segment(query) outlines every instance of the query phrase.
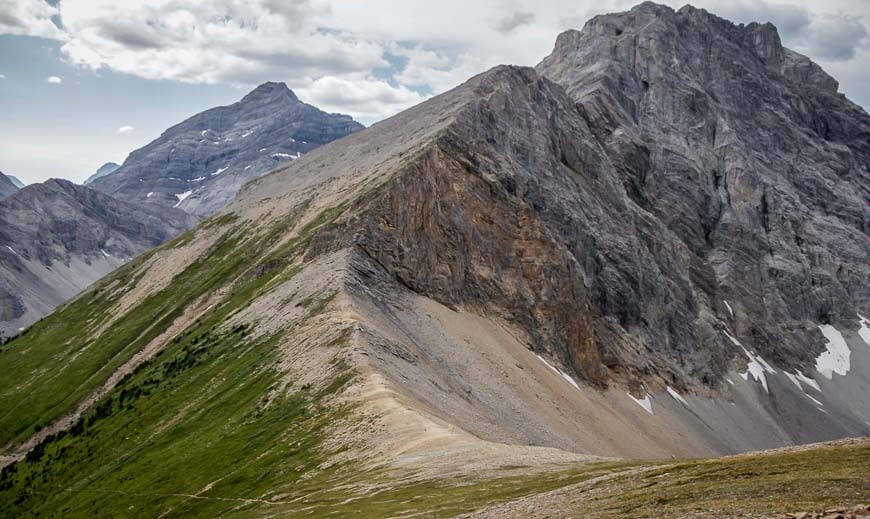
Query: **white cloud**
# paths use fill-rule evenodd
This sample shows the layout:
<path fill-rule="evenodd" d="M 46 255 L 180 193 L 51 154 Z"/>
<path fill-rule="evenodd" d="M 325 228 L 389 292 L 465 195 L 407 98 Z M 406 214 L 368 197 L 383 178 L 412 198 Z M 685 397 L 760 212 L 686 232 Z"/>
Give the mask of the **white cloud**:
<path fill-rule="evenodd" d="M 0 33 L 44 35 L 63 41 L 62 52 L 65 60 L 95 70 L 104 68 L 149 79 L 163 79 L 191 83 L 228 84 L 249 87 L 267 80 L 282 80 L 313 104 L 324 103 L 324 108 L 370 118 L 386 116 L 430 94 L 438 94 L 493 66 L 504 63 L 534 65 L 551 50 L 557 34 L 567 28 L 580 28 L 592 14 L 629 9 L 640 0 L 489 0 L 485 3 L 465 0 L 414 1 L 400 0 L 367 0 L 363 2 L 340 2 L 336 0 L 140 0 L 132 3 L 113 0 L 63 0 L 55 8 L 41 0 L 0 0 Z M 864 18 L 870 17 L 870 3 L 853 0 L 696 0 L 692 3 L 737 22 L 770 21 L 777 25 L 785 44 L 819 61 L 826 69 L 841 73 L 843 89 L 855 99 L 870 98 L 863 71 L 870 43 Z M 687 0 L 660 0 L 678 9 Z M 63 31 L 58 30 L 50 18 L 62 19 Z"/>
<path fill-rule="evenodd" d="M 303 87 L 295 89 L 302 99 L 326 111 L 348 113 L 356 118 L 369 121 L 381 119 L 425 100 L 425 96 L 404 86 L 393 86 L 386 82 L 371 78 L 348 79 L 331 76 L 327 76 L 318 79 Z"/>
<path fill-rule="evenodd" d="M 497 21 L 496 28 L 499 32 L 506 33 L 510 32 L 524 25 L 528 25 L 533 23 L 535 19 L 535 15 L 531 12 L 519 12 L 519 11 L 503 17 Z"/>
<path fill-rule="evenodd" d="M 437 93 L 443 92 L 460 84 L 475 74 L 489 68 L 484 61 L 468 53 L 464 53 L 452 58 L 439 51 L 423 49 L 420 45 L 410 48 L 393 43 L 390 49 L 391 54 L 407 59 L 403 68 L 395 76 L 395 80 L 402 84 L 417 87 L 427 87 Z"/>
<path fill-rule="evenodd" d="M 49 76 L 46 80 L 48 83 L 53 84 L 60 84 L 64 81 L 61 77 L 57 76 Z"/>
<path fill-rule="evenodd" d="M 64 33 L 52 22 L 51 17 L 58 15 L 58 9 L 50 5 L 44 0 L 0 0 L 0 34 L 8 34 L 30 36 L 57 39 L 64 39 Z"/>
<path fill-rule="evenodd" d="M 275 0 L 215 0 L 211 2 L 196 0 L 146 0 L 134 2 L 117 2 L 113 0 L 65 0 L 61 3 L 62 19 L 70 38 L 61 49 L 71 61 L 95 69 L 105 67 L 151 79 L 166 79 L 199 83 L 223 83 L 247 85 L 279 77 L 315 78 L 328 75 L 367 74 L 372 68 L 384 65 L 382 44 L 361 39 L 348 32 L 321 28 L 320 18 L 329 11 L 306 0 L 281 1 Z"/>
<path fill-rule="evenodd" d="M 839 61 L 853 58 L 867 36 L 868 32 L 860 17 L 854 14 L 847 14 L 841 11 L 831 12 L 812 12 L 804 5 L 794 5 L 774 3 L 762 0 L 707 0 L 701 4 L 716 14 L 737 22 L 771 22 L 776 26 L 785 44 L 798 51 L 806 54 L 817 60 Z"/>
<path fill-rule="evenodd" d="M 133 132 L 135 128 L 133 126 L 125 125 L 123 126 L 122 126 L 117 129 L 117 133 L 122 134 L 126 134 L 131 133 Z"/>
<path fill-rule="evenodd" d="M 6 79 L 6 76 L 4 74 L 0 74 L 0 79 Z"/>

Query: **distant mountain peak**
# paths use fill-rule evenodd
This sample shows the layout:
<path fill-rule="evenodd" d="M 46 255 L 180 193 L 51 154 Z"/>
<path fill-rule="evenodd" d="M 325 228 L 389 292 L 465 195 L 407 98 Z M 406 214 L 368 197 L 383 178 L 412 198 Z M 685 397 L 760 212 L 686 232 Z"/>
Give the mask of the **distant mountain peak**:
<path fill-rule="evenodd" d="M 244 97 L 241 102 L 243 103 L 278 100 L 282 98 L 294 102 L 299 102 L 298 98 L 292 90 L 283 82 L 273 82 L 269 81 L 258 86 Z"/>
<path fill-rule="evenodd" d="M 301 102 L 284 82 L 267 82 L 258 86 L 237 102 L 203 111 L 170 128 L 149 144 L 132 152 L 116 172 L 94 180 L 93 187 L 123 200 L 174 207 L 205 217 L 229 203 L 244 183 L 285 163 L 297 159 L 321 145 L 364 128 L 349 116 L 326 113 L 314 106 Z"/>
<path fill-rule="evenodd" d="M 97 179 L 112 173 L 120 167 L 117 163 L 111 162 L 107 162 L 100 167 L 95 173 L 85 180 L 84 184 L 87 185 Z"/>
<path fill-rule="evenodd" d="M 0 172 L 0 199 L 4 198 L 16 192 L 19 188 L 11 178 L 7 176 Z"/>

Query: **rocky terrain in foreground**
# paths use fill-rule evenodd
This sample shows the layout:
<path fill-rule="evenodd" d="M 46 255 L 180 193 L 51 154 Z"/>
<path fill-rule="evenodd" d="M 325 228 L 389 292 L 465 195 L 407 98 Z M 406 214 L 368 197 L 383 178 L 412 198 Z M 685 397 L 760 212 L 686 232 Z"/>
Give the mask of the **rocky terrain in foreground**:
<path fill-rule="evenodd" d="M 625 13 L 596 17 L 581 30 L 560 35 L 554 53 L 535 68 L 500 66 L 380 123 L 319 147 L 244 186 L 234 201 L 181 236 L 128 262 L 0 348 L 0 513 L 8 515 L 127 515 L 172 516 L 489 514 L 539 515 L 758 516 L 853 507 L 868 501 L 866 440 L 764 453 L 745 453 L 870 434 L 870 341 L 868 204 L 865 133 L 870 116 L 841 96 L 811 63 L 783 48 L 767 26 L 738 26 L 702 11 L 645 4 Z M 767 90 L 737 105 L 741 80 Z"/>

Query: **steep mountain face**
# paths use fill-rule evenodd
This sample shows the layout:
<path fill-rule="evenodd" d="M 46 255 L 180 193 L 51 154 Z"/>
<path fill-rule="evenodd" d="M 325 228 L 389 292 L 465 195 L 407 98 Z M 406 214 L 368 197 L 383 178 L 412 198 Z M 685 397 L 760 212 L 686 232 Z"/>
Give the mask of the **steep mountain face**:
<path fill-rule="evenodd" d="M 160 210 L 135 206 L 82 186 L 78 186 L 67 181 L 54 179 L 24 188 L 0 203 L 0 321 L 0 333 L 8 337 L 14 335 L 101 277 L 137 255 L 173 237 L 195 223 L 194 218 L 179 210 Z"/>
<path fill-rule="evenodd" d="M 656 186 L 632 183 L 637 175 L 658 179 L 656 137 L 630 119 L 609 134 L 604 125 L 621 113 L 620 89 L 612 86 L 595 105 L 531 68 L 502 66 L 374 126 L 318 148 L 243 187 L 234 202 L 182 236 L 129 262 L 0 349 L 0 466 L 0 512 L 10 516 L 124 514 L 165 516 L 338 515 L 408 515 L 436 510 L 457 513 L 491 500 L 540 491 L 594 476 L 575 468 L 600 456 L 636 457 L 704 456 L 870 434 L 870 321 L 840 310 L 826 321 L 814 314 L 796 318 L 787 332 L 802 339 L 807 349 L 753 342 L 767 321 L 749 315 L 751 287 L 730 286 L 737 269 L 758 269 L 756 252 L 736 243 L 713 254 L 693 246 L 689 208 L 681 221 L 672 219 Z M 740 173 L 721 164 L 722 215 L 713 234 L 725 236 L 740 206 L 744 240 L 785 217 L 786 181 L 754 164 L 758 153 L 747 155 Z M 866 269 L 866 234 L 855 230 L 855 197 L 829 200 L 841 215 L 796 212 L 830 236 L 801 235 L 814 256 L 817 270 L 806 291 L 824 288 L 824 264 Z M 752 220 L 737 201 L 751 198 L 752 190 L 738 182 L 755 174 L 756 182 L 777 180 L 766 215 Z M 855 279 L 848 312 L 869 315 L 863 281 Z M 680 175 L 686 205 L 707 183 Z M 837 234 L 850 236 L 856 249 L 820 251 L 823 246 L 843 245 Z M 861 151 L 820 139 L 819 150 Z M 864 483 L 863 471 L 846 476 L 851 488 Z M 540 69 L 572 71 L 548 58 Z M 866 172 L 859 170 L 855 190 L 863 190 Z M 668 152 L 675 172 L 684 160 Z M 659 7 L 644 5 L 634 13 L 658 12 Z M 532 490 L 518 481 L 541 483 Z"/>
<path fill-rule="evenodd" d="M 628 12 L 595 17 L 581 30 L 560 34 L 554 50 L 536 69 L 543 75 L 562 85 L 580 106 L 595 135 L 611 159 L 634 208 L 623 222 L 655 256 L 653 263 L 635 256 L 633 261 L 601 249 L 601 241 L 613 241 L 608 233 L 597 233 L 595 263 L 599 271 L 590 277 L 593 307 L 599 314 L 613 319 L 646 348 L 678 361 L 681 371 L 712 386 L 721 381 L 731 358 L 742 353 L 737 341 L 775 365 L 808 371 L 825 346 L 818 325 L 856 326 L 870 304 L 870 116 L 837 92 L 837 82 L 808 59 L 782 46 L 775 27 L 769 24 L 737 25 L 690 6 L 677 10 L 646 2 Z M 664 227 L 648 236 L 644 229 L 650 219 Z"/>
<path fill-rule="evenodd" d="M 94 174 L 84 181 L 84 185 L 88 185 L 98 178 L 100 178 L 112 173 L 117 170 L 121 166 L 113 162 L 107 162 L 100 167 Z"/>
<path fill-rule="evenodd" d="M 299 100 L 285 84 L 269 82 L 259 86 L 235 104 L 211 109 L 196 115 L 165 131 L 158 139 L 131 154 L 116 172 L 93 181 L 93 187 L 123 200 L 169 207 L 177 207 L 199 216 L 206 216 L 228 204 L 244 183 L 308 152 L 321 145 L 364 128 L 346 115 L 326 113 Z"/>
<path fill-rule="evenodd" d="M 6 198 L 8 196 L 18 191 L 19 187 L 8 177 L 1 172 L 0 173 L 0 199 Z"/>

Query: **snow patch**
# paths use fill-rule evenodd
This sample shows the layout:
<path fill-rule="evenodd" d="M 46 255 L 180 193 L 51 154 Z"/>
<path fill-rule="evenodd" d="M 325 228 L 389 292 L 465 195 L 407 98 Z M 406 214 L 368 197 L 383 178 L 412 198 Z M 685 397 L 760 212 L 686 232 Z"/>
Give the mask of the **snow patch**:
<path fill-rule="evenodd" d="M 742 348 L 742 344 L 726 330 L 723 330 L 723 332 L 731 341 L 734 345 L 741 346 Z"/>
<path fill-rule="evenodd" d="M 830 325 L 819 325 L 818 327 L 821 331 L 827 340 L 827 350 L 818 356 L 816 360 L 816 370 L 831 381 L 834 372 L 844 377 L 850 369 L 850 351 L 841 333 L 834 327 Z"/>
<path fill-rule="evenodd" d="M 220 174 L 228 169 L 228 167 L 224 167 L 220 168 L 213 173 L 211 173 L 211 176 L 215 176 L 220 175 Z"/>
<path fill-rule="evenodd" d="M 817 382 L 811 378 L 804 375 L 800 370 L 796 370 L 795 374 L 796 378 L 805 384 L 815 389 L 816 391 L 821 392 L 821 388 Z"/>
<path fill-rule="evenodd" d="M 823 404 L 821 402 L 809 395 L 804 395 L 819 406 L 823 406 Z"/>
<path fill-rule="evenodd" d="M 206 177 L 196 177 L 198 178 L 191 179 L 186 182 L 200 182 L 204 180 L 205 180 Z"/>
<path fill-rule="evenodd" d="M 733 386 L 734 385 L 736 384 L 729 378 L 726 378 L 726 381 Z"/>
<path fill-rule="evenodd" d="M 576 388 L 576 389 L 580 390 L 579 386 L 573 378 L 568 375 L 564 373 L 560 372 L 561 377 L 564 379 Z"/>
<path fill-rule="evenodd" d="M 107 259 L 112 257 L 111 255 L 107 253 L 104 249 L 100 248 L 100 251 L 105 258 L 107 258 Z"/>
<path fill-rule="evenodd" d="M 194 192 L 192 191 L 187 191 L 185 192 L 174 195 L 178 199 L 178 203 L 176 203 L 174 207 L 180 207 L 178 206 Z"/>
<path fill-rule="evenodd" d="M 723 302 L 727 308 L 732 318 L 734 317 L 734 313 L 732 308 L 728 302 L 727 300 L 723 300 Z"/>
<path fill-rule="evenodd" d="M 244 170 L 245 171 L 249 170 L 252 166 L 253 165 L 249 165 L 245 167 Z"/>
<path fill-rule="evenodd" d="M 646 410 L 648 413 L 653 414 L 651 399 L 650 395 L 648 394 L 642 399 L 638 399 L 633 396 L 629 393 L 626 393 L 632 400 Z"/>
<path fill-rule="evenodd" d="M 790 373 L 786 372 L 783 373 L 787 376 L 787 377 L 797 388 L 803 392 L 803 389 L 799 381 L 796 376 Z"/>
<path fill-rule="evenodd" d="M 536 354 L 537 357 L 555 373 L 575 387 L 576 389 L 580 390 L 579 386 L 573 378 L 563 372 L 550 364 L 541 356 Z"/>
<path fill-rule="evenodd" d="M 17 256 L 19 256 L 17 252 L 10 246 L 7 245 L 6 248 L 11 252 Z"/>
<path fill-rule="evenodd" d="M 263 148 L 259 149 L 259 152 L 263 152 L 266 151 L 267 148 Z"/>
<path fill-rule="evenodd" d="M 149 192 L 146 194 L 146 198 L 151 198 L 154 193 L 153 192 Z"/>
<path fill-rule="evenodd" d="M 775 373 L 774 369 L 760 357 L 741 346 L 745 354 L 749 359 L 747 372 L 739 375 L 744 379 L 748 381 L 749 375 L 752 375 L 753 379 L 761 383 L 765 391 L 769 393 L 769 389 L 765 375 L 765 372 L 771 373 Z"/>
<path fill-rule="evenodd" d="M 206 130 L 201 131 L 201 136 L 204 137 L 207 133 L 211 131 L 210 129 L 206 129 Z"/>
<path fill-rule="evenodd" d="M 859 335 L 866 344 L 870 347 L 870 321 L 866 318 L 859 314 L 857 314 L 860 320 L 860 328 L 858 332 Z"/>
<path fill-rule="evenodd" d="M 687 401 L 676 391 L 669 386 L 668 387 L 667 385 L 666 390 L 671 397 L 672 397 L 676 400 L 687 406 L 689 405 Z"/>
<path fill-rule="evenodd" d="M 730 339 L 732 343 L 742 348 L 745 354 L 749 359 L 747 372 L 739 374 L 744 380 L 748 381 L 750 373 L 753 379 L 761 383 L 767 393 L 770 393 L 764 372 L 775 373 L 777 371 L 763 359 L 748 350 L 733 336 L 726 330 L 722 332 Z"/>

